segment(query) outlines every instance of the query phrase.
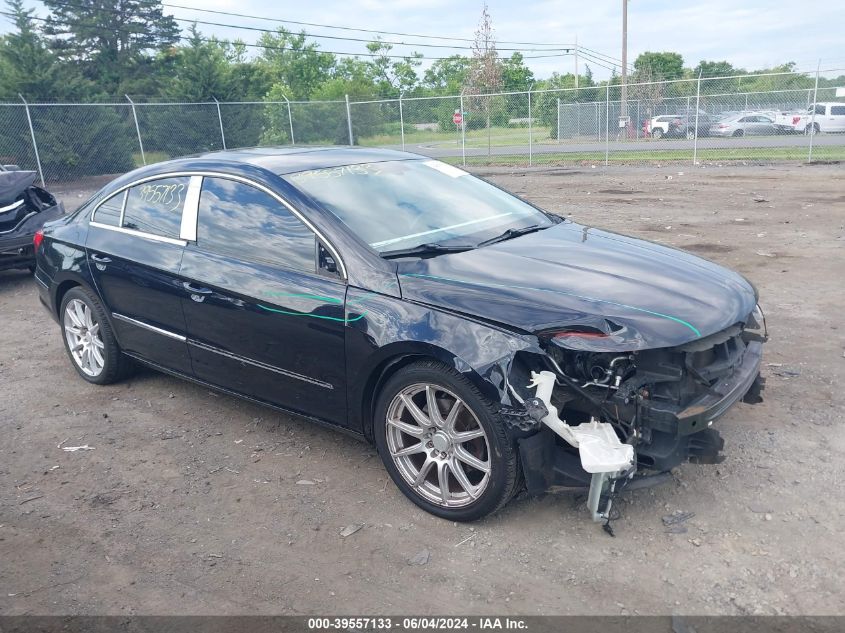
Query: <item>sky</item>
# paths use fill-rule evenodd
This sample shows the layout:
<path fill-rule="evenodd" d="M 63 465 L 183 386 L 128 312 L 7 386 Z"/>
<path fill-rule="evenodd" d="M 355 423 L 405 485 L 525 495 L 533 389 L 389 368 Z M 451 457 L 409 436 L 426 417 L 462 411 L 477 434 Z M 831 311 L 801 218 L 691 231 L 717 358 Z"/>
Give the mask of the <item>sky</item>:
<path fill-rule="evenodd" d="M 701 60 L 726 61 L 749 70 L 770 67 L 789 61 L 796 62 L 799 70 L 814 70 L 820 58 L 823 70 L 845 70 L 845 2 L 830 2 L 815 6 L 821 10 L 806 11 L 797 0 L 716 0 L 708 2 L 690 2 L 663 0 L 628 0 L 628 64 L 644 51 L 672 51 L 682 53 L 686 66 L 693 67 Z M 339 26 L 472 39 L 481 14 L 482 0 L 319 0 L 308 2 L 280 2 L 268 0 L 164 0 L 165 4 L 261 16 L 265 19 L 237 18 L 166 6 L 165 10 L 176 17 L 224 23 L 231 26 L 198 25 L 202 33 L 229 39 L 239 37 L 248 43 L 254 43 L 259 33 L 235 28 L 235 24 L 269 29 L 282 24 L 269 19 L 291 20 Z M 603 65 L 621 67 L 622 0 L 599 0 L 591 2 L 565 0 L 489 0 L 488 4 L 499 48 L 532 49 L 538 46 L 503 43 L 509 41 L 573 47 L 577 37 L 579 46 L 602 54 Z M 574 71 L 574 56 L 526 49 L 523 53 L 536 78 L 545 78 L 555 71 L 563 73 Z M 430 58 L 470 52 L 460 48 L 433 48 L 396 45 L 393 52 L 402 55 L 417 50 Z M 322 49 L 339 52 L 366 53 L 363 42 L 319 39 Z M 372 34 L 288 24 L 287 28 L 316 34 L 369 38 Z M 597 79 L 606 78 L 612 71 L 595 61 L 588 61 L 586 49 L 578 62 L 582 73 L 588 63 Z M 383 35 L 388 40 L 469 46 L 468 42 L 452 42 Z M 42 16 L 46 13 L 41 3 L 31 0 L 26 3 Z M 0 17 L 0 33 L 10 30 L 9 21 Z M 830 77 L 844 72 L 824 73 Z"/>

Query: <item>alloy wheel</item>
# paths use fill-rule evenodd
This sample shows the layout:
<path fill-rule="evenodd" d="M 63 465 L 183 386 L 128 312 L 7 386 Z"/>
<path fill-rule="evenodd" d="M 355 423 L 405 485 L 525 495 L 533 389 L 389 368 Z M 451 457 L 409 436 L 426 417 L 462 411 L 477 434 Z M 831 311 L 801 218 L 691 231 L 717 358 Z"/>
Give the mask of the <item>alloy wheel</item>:
<path fill-rule="evenodd" d="M 100 332 L 100 324 L 96 321 L 92 308 L 80 299 L 73 299 L 67 303 L 64 313 L 63 322 L 67 344 L 72 357 L 81 371 L 88 376 L 95 377 L 101 374 L 105 365 L 104 344 Z"/>
<path fill-rule="evenodd" d="M 427 383 L 415 383 L 401 390 L 393 399 L 387 409 L 386 426 L 387 448 L 400 474 L 416 493 L 429 502 L 445 508 L 459 508 L 471 504 L 483 494 L 489 484 L 491 471 L 490 446 L 486 433 L 471 409 L 455 394 L 439 385 Z"/>

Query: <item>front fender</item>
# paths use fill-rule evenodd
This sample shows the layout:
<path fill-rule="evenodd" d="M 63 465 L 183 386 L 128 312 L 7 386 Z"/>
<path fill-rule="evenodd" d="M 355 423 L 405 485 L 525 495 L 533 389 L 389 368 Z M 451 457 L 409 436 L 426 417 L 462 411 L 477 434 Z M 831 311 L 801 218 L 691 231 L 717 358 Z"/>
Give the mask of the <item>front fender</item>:
<path fill-rule="evenodd" d="M 348 383 L 348 416 L 350 427 L 368 434 L 373 401 L 383 378 L 399 364 L 415 358 L 434 358 L 454 368 L 468 378 L 484 396 L 495 402 L 508 402 L 508 378 L 516 353 L 523 351 L 542 352 L 537 345 L 536 337 L 518 334 L 459 315 L 387 296 L 350 287 L 347 297 L 347 306 L 356 305 L 356 320 L 350 320 L 346 338 L 346 356 Z"/>

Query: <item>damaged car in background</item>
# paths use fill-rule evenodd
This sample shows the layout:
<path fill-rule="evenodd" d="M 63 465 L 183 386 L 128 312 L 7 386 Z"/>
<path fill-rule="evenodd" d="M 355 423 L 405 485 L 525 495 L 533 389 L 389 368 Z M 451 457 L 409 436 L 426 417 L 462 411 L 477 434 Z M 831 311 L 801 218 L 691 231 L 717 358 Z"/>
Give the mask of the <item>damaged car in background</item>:
<path fill-rule="evenodd" d="M 50 193 L 33 184 L 37 176 L 37 172 L 20 170 L 14 165 L 0 165 L 0 270 L 20 268 L 35 271 L 35 258 L 33 240 L 36 233 L 45 222 L 57 219 L 64 213 L 63 206 Z"/>
<path fill-rule="evenodd" d="M 767 334 L 755 287 L 741 275 L 686 252 L 563 220 L 453 166 L 411 154 L 386 150 L 335 148 L 264 148 L 213 153 L 144 167 L 115 180 L 69 217 L 45 227 L 37 255 L 40 298 L 59 324 L 70 362 L 82 378 L 97 385 L 118 381 L 138 362 L 190 380 L 341 428 L 374 443 L 396 487 L 421 508 L 452 521 L 475 520 L 499 509 L 523 488 L 534 495 L 559 488 L 585 491 L 592 520 L 609 522 L 613 497 L 622 491 L 665 481 L 669 470 L 686 461 L 718 463 L 724 443 L 714 423 L 739 401 L 759 401 L 761 353 Z"/>

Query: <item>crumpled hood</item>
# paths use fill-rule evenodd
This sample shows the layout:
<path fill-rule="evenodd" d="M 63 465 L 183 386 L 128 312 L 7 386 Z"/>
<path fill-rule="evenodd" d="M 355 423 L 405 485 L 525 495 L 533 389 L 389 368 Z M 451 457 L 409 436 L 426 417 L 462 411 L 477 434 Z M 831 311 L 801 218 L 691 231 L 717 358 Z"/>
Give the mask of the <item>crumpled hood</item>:
<path fill-rule="evenodd" d="M 18 199 L 21 193 L 35 181 L 37 173 L 33 171 L 0 171 L 0 207 L 8 205 Z"/>
<path fill-rule="evenodd" d="M 475 316 L 531 332 L 571 326 L 600 330 L 608 335 L 605 339 L 567 337 L 565 346 L 597 350 L 617 351 L 676 346 L 717 332 L 745 319 L 756 305 L 756 292 L 750 283 L 739 274 L 701 258 L 676 249 L 569 222 L 565 222 L 542 231 L 471 251 L 400 263 L 398 272 L 403 298 Z"/>

